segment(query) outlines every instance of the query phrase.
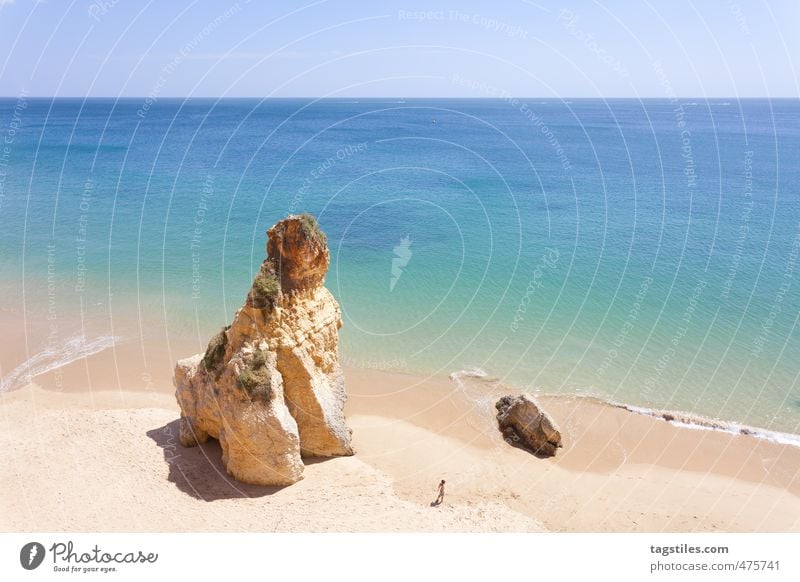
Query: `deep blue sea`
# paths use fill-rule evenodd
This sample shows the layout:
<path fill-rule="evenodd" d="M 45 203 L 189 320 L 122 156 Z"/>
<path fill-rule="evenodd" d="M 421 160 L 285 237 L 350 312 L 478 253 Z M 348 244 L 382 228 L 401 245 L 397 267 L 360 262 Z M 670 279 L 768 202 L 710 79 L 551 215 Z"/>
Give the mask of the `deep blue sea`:
<path fill-rule="evenodd" d="M 0 99 L 0 284 L 6 308 L 23 309 L 32 322 L 56 311 L 62 320 L 81 313 L 81 341 L 89 346 L 109 321 L 134 321 L 123 334 L 175 338 L 205 337 L 230 320 L 245 298 L 253 273 L 265 255 L 265 229 L 290 212 L 315 213 L 328 237 L 333 262 L 326 283 L 342 305 L 341 355 L 348 366 L 440 374 L 479 369 L 516 387 L 541 393 L 589 394 L 637 406 L 671 409 L 800 434 L 800 102 L 793 100 L 391 100 L 249 100 Z"/>

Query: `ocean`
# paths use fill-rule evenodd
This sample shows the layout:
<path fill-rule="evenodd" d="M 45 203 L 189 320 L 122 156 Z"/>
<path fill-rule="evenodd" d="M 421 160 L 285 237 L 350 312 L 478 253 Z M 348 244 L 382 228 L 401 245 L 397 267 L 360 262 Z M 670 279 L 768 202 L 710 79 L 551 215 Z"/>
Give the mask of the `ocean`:
<path fill-rule="evenodd" d="M 265 230 L 288 213 L 312 212 L 328 235 L 332 261 L 326 283 L 342 306 L 341 354 L 345 365 L 426 374 L 470 373 L 492 377 L 529 392 L 594 396 L 640 409 L 666 409 L 788 433 L 800 433 L 800 264 L 800 102 L 794 100 L 325 99 L 216 100 L 208 99 L 21 99 L 0 99 L 0 281 L 5 309 L 24 313 L 28 322 L 58 322 L 57 339 L 30 346 L 32 369 L 52 369 L 53 357 L 79 358 L 123 341 L 202 341 L 233 318 L 265 253 Z M 3 369 L 5 389 L 21 375 Z"/>

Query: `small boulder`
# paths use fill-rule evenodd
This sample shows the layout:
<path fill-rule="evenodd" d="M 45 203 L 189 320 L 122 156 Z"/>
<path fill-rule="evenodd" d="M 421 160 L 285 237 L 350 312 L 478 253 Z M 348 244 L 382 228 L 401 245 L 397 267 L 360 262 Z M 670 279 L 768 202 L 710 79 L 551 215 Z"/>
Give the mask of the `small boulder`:
<path fill-rule="evenodd" d="M 498 425 L 506 441 L 510 444 L 524 449 L 540 457 L 552 457 L 562 445 L 560 432 L 551 418 L 539 407 L 535 401 L 526 395 L 519 396 L 503 396 L 496 404 Z"/>

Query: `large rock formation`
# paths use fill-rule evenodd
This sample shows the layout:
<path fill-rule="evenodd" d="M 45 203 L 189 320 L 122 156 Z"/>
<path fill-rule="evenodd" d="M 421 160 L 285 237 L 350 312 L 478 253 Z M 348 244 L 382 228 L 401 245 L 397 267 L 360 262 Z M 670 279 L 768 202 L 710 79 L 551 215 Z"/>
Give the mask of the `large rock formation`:
<path fill-rule="evenodd" d="M 519 396 L 503 396 L 496 404 L 498 425 L 506 441 L 513 445 L 526 449 L 538 456 L 546 457 L 555 456 L 557 448 L 562 446 L 560 433 L 551 418 L 529 397 L 525 395 Z"/>
<path fill-rule="evenodd" d="M 223 451 L 223 461 L 229 473 L 241 482 L 264 485 L 288 485 L 302 478 L 303 466 L 302 457 L 324 457 L 352 455 L 351 432 L 346 425 L 343 408 L 346 398 L 342 371 L 338 361 L 338 330 L 342 325 L 340 309 L 335 299 L 323 285 L 330 259 L 325 236 L 311 215 L 288 216 L 268 231 L 267 256 L 254 280 L 244 306 L 238 310 L 232 323 L 210 339 L 206 352 L 177 362 L 175 373 L 176 397 L 181 408 L 180 441 L 183 446 L 194 446 L 212 437 L 218 439 Z"/>

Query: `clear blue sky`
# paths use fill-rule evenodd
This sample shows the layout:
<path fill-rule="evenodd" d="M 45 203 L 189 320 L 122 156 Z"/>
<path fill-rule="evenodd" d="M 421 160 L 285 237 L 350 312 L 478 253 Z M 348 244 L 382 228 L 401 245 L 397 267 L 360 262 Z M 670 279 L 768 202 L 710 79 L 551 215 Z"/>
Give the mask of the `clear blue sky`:
<path fill-rule="evenodd" d="M 800 3 L 796 0 L 746 0 L 705 2 L 680 0 L 531 2 L 526 0 L 472 1 L 404 0 L 396 2 L 335 0 L 313 2 L 200 0 L 151 1 L 137 0 L 0 0 L 0 95 L 65 96 L 406 96 L 479 97 L 505 95 L 555 97 L 663 97 L 667 96 L 750 97 L 796 97 L 800 96 Z"/>

